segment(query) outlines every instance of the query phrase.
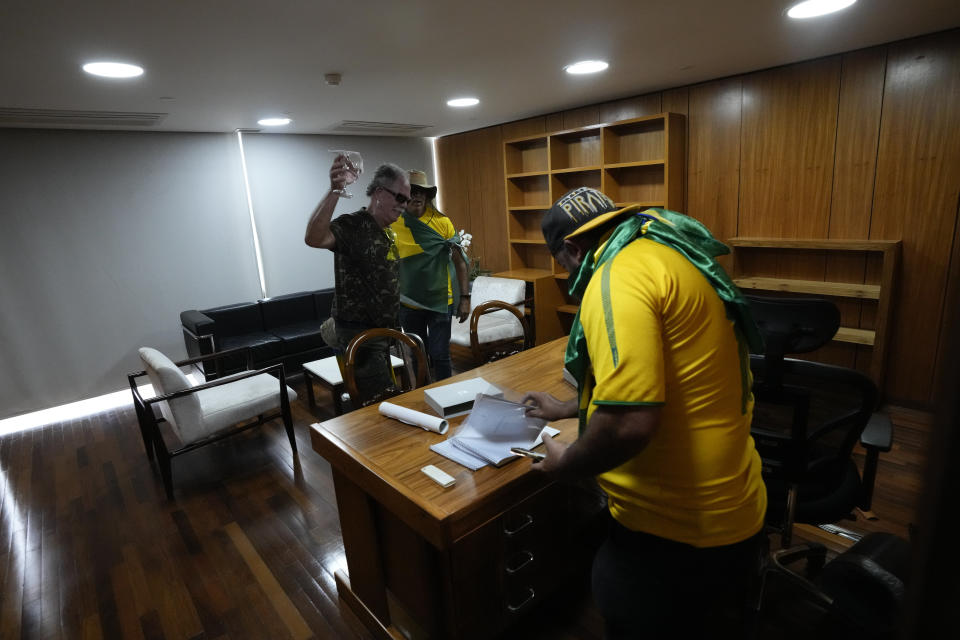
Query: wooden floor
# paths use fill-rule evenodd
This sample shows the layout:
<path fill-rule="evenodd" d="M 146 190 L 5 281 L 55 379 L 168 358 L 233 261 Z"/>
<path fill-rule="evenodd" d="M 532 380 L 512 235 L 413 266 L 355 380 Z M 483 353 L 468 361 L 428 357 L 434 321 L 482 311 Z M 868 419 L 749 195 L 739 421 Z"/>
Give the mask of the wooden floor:
<path fill-rule="evenodd" d="M 319 390 L 321 406 L 317 415 L 307 413 L 302 380 L 292 382 L 300 397 L 293 407 L 299 454 L 295 459 L 279 421 L 173 460 L 175 501 L 166 501 L 158 470 L 147 462 L 132 407 L 0 437 L 0 638 L 339 638 L 371 638 L 353 615 L 338 605 L 333 573 L 345 565 L 329 465 L 310 448 L 308 424 L 332 416 L 330 400 Z M 902 411 L 893 414 L 897 426 L 895 449 L 882 457 L 874 504 L 878 520 L 840 523 L 856 531 L 885 530 L 906 537 L 920 489 L 920 470 L 929 423 L 925 416 Z M 563 640 L 600 638 L 600 624 L 585 583 L 550 602 L 550 610 L 536 613 L 511 638 Z M 837 549 L 844 542 L 824 534 Z"/>

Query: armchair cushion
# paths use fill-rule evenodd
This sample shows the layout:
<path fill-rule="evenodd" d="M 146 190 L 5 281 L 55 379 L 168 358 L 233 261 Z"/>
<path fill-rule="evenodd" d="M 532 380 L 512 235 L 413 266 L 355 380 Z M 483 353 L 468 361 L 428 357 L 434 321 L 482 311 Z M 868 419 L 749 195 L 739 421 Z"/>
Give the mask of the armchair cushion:
<path fill-rule="evenodd" d="M 274 329 L 315 320 L 316 316 L 315 305 L 312 292 L 302 292 L 261 299 L 259 303 L 263 320 L 263 327 L 266 331 L 276 333 Z"/>
<path fill-rule="evenodd" d="M 481 344 L 510 339 L 518 339 L 523 337 L 523 328 L 517 320 L 509 311 L 501 310 L 481 316 L 478 320 L 478 338 Z M 451 326 L 451 342 L 466 347 L 471 347 L 469 322 L 459 323 L 455 317 Z M 505 317 L 499 316 L 506 313 Z"/>
<path fill-rule="evenodd" d="M 471 314 L 478 305 L 491 300 L 499 300 L 516 306 L 523 312 L 526 289 L 525 281 L 516 279 L 487 276 L 479 276 L 473 282 L 471 293 Z M 514 315 L 509 311 L 502 309 L 482 315 L 478 321 L 478 338 L 481 344 L 524 337 L 523 328 Z M 466 347 L 471 347 L 469 321 L 461 323 L 453 317 L 451 328 L 451 342 Z"/>
<path fill-rule="evenodd" d="M 279 383 L 277 378 L 267 373 L 197 391 L 202 415 L 204 436 L 212 434 L 246 420 L 250 419 L 280 406 Z M 290 402 L 296 401 L 297 393 L 287 385 L 286 390 Z"/>
<path fill-rule="evenodd" d="M 253 363 L 263 363 L 281 357 L 283 351 L 281 339 L 271 333 L 257 331 L 245 334 L 227 336 L 218 341 L 218 350 L 227 350 L 242 347 L 250 347 Z M 238 356 L 229 360 L 231 366 L 226 370 L 232 370 L 236 368 L 238 362 L 242 369 L 244 365 L 242 356 Z"/>
<path fill-rule="evenodd" d="M 291 355 L 324 347 L 326 343 L 321 336 L 320 327 L 320 321 L 315 321 L 304 322 L 272 328 L 271 332 L 282 340 L 281 348 L 284 355 Z"/>
<path fill-rule="evenodd" d="M 188 389 L 192 386 L 184 373 L 166 356 L 154 348 L 144 347 L 139 349 L 139 354 L 156 395 L 164 395 Z M 161 413 L 181 440 L 185 442 L 198 439 L 197 426 L 202 424 L 202 413 L 199 399 L 193 393 L 182 397 L 160 403 Z"/>
<path fill-rule="evenodd" d="M 221 343 L 225 337 L 256 333 L 264 331 L 263 321 L 259 305 L 255 302 L 247 302 L 204 310 L 203 313 L 214 321 L 214 335 L 217 342 L 218 350 L 224 350 L 231 348 Z"/>

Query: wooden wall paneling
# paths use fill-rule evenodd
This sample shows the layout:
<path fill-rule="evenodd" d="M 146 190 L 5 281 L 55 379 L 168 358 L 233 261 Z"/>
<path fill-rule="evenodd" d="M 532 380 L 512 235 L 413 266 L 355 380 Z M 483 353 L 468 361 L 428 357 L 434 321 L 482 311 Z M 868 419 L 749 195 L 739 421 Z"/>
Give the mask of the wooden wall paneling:
<path fill-rule="evenodd" d="M 608 123 L 661 113 L 661 94 L 660 92 L 599 104 L 599 118 L 601 123 Z"/>
<path fill-rule="evenodd" d="M 545 116 L 546 131 L 551 132 L 563 130 L 565 128 L 563 124 L 563 112 L 557 112 Z"/>
<path fill-rule="evenodd" d="M 441 196 L 441 209 L 450 218 L 457 230 L 464 229 L 475 234 L 475 244 L 468 250 L 471 258 L 476 255 L 476 234 L 473 227 L 467 202 L 466 176 L 468 167 L 468 163 L 464 155 L 464 139 L 462 135 L 439 138 L 436 142 L 438 173 L 438 184 Z"/>
<path fill-rule="evenodd" d="M 886 60 L 886 46 L 846 54 L 842 57 L 836 144 L 828 237 L 834 239 L 866 239 L 869 232 Z M 825 276 L 828 281 L 864 283 L 867 253 L 851 252 L 840 254 L 829 254 L 825 264 Z M 837 357 L 833 362 L 843 366 L 868 369 L 872 347 L 835 343 L 833 347 Z M 876 303 L 837 299 L 836 303 L 841 310 L 842 326 L 864 328 L 861 324 L 862 309 L 869 306 L 871 315 L 876 313 Z"/>
<path fill-rule="evenodd" d="M 501 135 L 503 140 L 507 140 L 545 133 L 547 132 L 545 121 L 545 116 L 538 116 L 533 118 L 512 122 L 501 125 Z"/>
<path fill-rule="evenodd" d="M 828 232 L 830 192 L 832 183 L 840 74 L 840 56 L 833 57 L 752 74 L 743 79 L 743 99 L 739 231 L 740 237 L 809 238 L 824 238 Z M 824 267 L 823 259 L 786 251 L 778 260 L 777 276 L 813 280 L 823 279 Z"/>
<path fill-rule="evenodd" d="M 934 366 L 940 338 L 934 328 L 943 318 L 943 299 L 957 213 L 957 200 L 960 189 L 960 40 L 956 30 L 889 45 L 870 238 L 903 240 L 903 256 L 895 326 L 889 356 L 894 364 L 888 367 L 886 388 L 892 397 L 914 403 L 929 404 L 932 400 Z"/>
<path fill-rule="evenodd" d="M 599 113 L 600 113 L 599 105 L 596 104 L 562 112 L 562 125 L 561 129 L 570 129 L 599 124 L 601 122 Z"/>
<path fill-rule="evenodd" d="M 742 87 L 741 79 L 737 77 L 692 87 L 689 92 L 688 136 L 687 213 L 707 226 L 719 240 L 739 236 L 737 228 L 739 193 Z M 728 270 L 732 268 L 732 262 L 728 255 L 718 260 Z"/>
<path fill-rule="evenodd" d="M 509 269 L 505 194 L 502 187 L 504 171 L 503 144 L 502 130 L 498 127 L 491 127 L 483 130 L 480 140 L 481 146 L 477 158 L 481 189 L 481 197 L 483 216 L 482 224 L 485 238 L 484 249 L 489 267 L 495 272 Z"/>
<path fill-rule="evenodd" d="M 662 112 L 682 114 L 686 117 L 689 113 L 689 87 L 683 87 L 662 92 Z M 684 161 L 682 165 L 683 175 L 680 185 L 681 192 L 679 210 L 686 213 L 688 198 L 688 182 L 690 157 L 689 152 L 689 136 L 688 125 L 689 119 L 685 117 L 681 124 L 683 136 L 683 155 Z"/>
<path fill-rule="evenodd" d="M 955 218 L 954 235 L 949 266 L 943 315 L 940 324 L 938 348 L 935 366 L 935 389 L 945 389 L 947 381 L 943 379 L 951 369 L 956 370 L 956 363 L 947 362 L 945 346 L 950 342 L 950 334 L 956 331 L 956 327 L 950 325 L 950 316 L 957 317 L 957 311 L 960 307 L 960 197 L 958 197 Z M 956 345 L 959 341 L 954 341 Z"/>

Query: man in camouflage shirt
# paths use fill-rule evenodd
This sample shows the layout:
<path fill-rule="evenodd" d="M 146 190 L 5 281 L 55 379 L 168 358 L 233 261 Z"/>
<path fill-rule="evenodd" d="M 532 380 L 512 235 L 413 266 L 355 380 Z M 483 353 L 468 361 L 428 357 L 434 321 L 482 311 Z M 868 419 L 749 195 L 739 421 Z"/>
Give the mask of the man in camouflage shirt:
<path fill-rule="evenodd" d="M 335 293 L 330 320 L 323 325 L 322 334 L 326 342 L 342 353 L 354 336 L 367 329 L 381 327 L 398 329 L 399 290 L 398 283 L 397 248 L 389 226 L 401 215 L 410 196 L 410 187 L 407 173 L 396 165 L 388 163 L 379 166 L 365 193 L 370 197 L 369 205 L 355 212 L 330 220 L 347 179 L 348 166 L 343 156 L 337 156 L 330 171 L 330 189 L 313 212 L 306 228 L 305 243 L 311 247 L 329 249 L 335 253 Z M 367 342 L 371 347 L 358 353 L 356 381 L 363 397 L 372 397 L 392 384 L 389 358 L 382 346 Z"/>

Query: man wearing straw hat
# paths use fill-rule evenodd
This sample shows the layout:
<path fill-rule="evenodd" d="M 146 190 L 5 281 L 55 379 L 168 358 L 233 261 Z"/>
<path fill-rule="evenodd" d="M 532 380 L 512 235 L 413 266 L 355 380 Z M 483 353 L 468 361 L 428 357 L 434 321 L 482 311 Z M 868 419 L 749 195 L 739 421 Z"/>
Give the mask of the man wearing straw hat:
<path fill-rule="evenodd" d="M 469 317 L 470 304 L 467 262 L 463 244 L 450 219 L 438 210 L 434 203 L 438 187 L 428 184 L 426 173 L 413 170 L 408 172 L 411 196 L 401 217 L 390 226 L 395 233 L 399 257 L 400 300 L 399 319 L 404 331 L 420 335 L 426 345 L 435 381 L 446 378 L 452 373 L 449 345 L 451 317 L 455 311 L 460 323 Z"/>

